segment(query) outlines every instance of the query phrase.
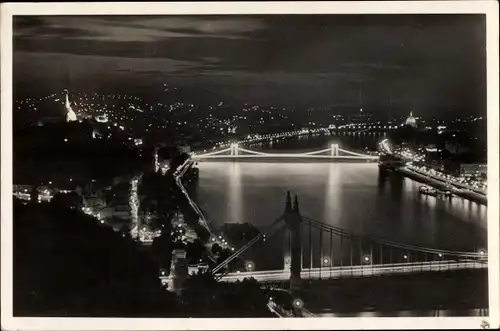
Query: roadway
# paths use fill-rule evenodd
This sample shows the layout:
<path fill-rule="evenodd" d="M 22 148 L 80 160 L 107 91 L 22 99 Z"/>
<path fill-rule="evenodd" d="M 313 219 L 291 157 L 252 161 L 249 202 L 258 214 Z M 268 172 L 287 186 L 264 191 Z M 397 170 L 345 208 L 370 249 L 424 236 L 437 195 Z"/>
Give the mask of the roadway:
<path fill-rule="evenodd" d="M 468 261 L 462 261 L 448 260 L 444 261 L 416 262 L 390 264 L 372 265 L 342 266 L 306 269 L 302 269 L 301 275 L 302 279 L 332 279 L 350 277 L 367 277 L 383 275 L 390 275 L 405 274 L 423 272 L 435 272 L 470 269 L 484 269 L 488 267 L 486 260 Z M 235 282 L 244 280 L 246 278 L 253 278 L 259 282 L 289 281 L 291 272 L 283 270 L 271 270 L 269 271 L 255 271 L 230 273 L 221 279 L 221 281 L 228 282 Z"/>
<path fill-rule="evenodd" d="M 228 248 L 234 251 L 234 247 L 233 247 L 227 242 L 223 242 L 219 240 L 218 236 L 215 235 L 211 228 L 209 223 L 202 212 L 193 199 L 189 195 L 186 189 L 182 183 L 182 178 L 194 162 L 191 158 L 188 158 L 182 165 L 178 167 L 176 171 L 173 173 L 176 183 L 191 206 L 198 216 L 200 224 L 209 232 L 211 236 L 213 241 L 205 243 L 205 247 L 207 251 L 208 255 L 211 260 L 215 262 L 216 258 L 212 252 L 212 245 L 217 242 L 221 247 Z"/>

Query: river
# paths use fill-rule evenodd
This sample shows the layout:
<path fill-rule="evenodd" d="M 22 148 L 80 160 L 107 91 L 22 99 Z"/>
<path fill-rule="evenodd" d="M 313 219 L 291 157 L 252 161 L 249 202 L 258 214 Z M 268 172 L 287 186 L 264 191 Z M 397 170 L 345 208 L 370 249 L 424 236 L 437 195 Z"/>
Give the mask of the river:
<path fill-rule="evenodd" d="M 284 212 L 285 195 L 288 190 L 299 197 L 300 211 L 303 216 L 341 228 L 355 234 L 386 239 L 407 244 L 458 251 L 474 251 L 487 248 L 487 207 L 461 198 L 444 199 L 419 195 L 418 189 L 421 184 L 396 173 L 381 172 L 376 163 L 352 162 L 260 162 L 199 162 L 200 175 L 198 186 L 192 193 L 193 198 L 205 213 L 210 222 L 217 228 L 226 223 L 250 223 L 259 228 L 265 228 Z M 331 143 L 340 143 L 342 148 L 353 150 L 375 150 L 379 135 L 344 135 L 335 137 L 329 136 L 320 136 L 244 146 L 249 149 L 275 152 L 310 151 L 326 148 Z M 263 255 L 270 256 L 282 250 L 282 243 L 275 243 L 264 250 L 244 258 L 257 260 L 256 269 L 283 269 L 283 255 L 279 255 L 271 264 L 263 262 Z M 346 262 L 346 256 L 332 257 L 332 264 L 339 264 L 339 259 Z M 316 249 L 313 266 L 318 267 L 321 260 Z M 323 237 L 323 252 L 328 252 L 328 238 Z M 303 264 L 309 265 L 307 253 L 303 255 Z M 312 246 L 319 240 L 317 233 Z M 270 239 L 276 241 L 283 241 L 279 237 Z M 338 245 L 338 237 L 333 245 Z"/>
<path fill-rule="evenodd" d="M 270 224 L 283 213 L 286 190 L 298 195 L 302 215 L 359 234 L 390 239 L 398 242 L 436 248 L 466 251 L 487 247 L 487 207 L 461 198 L 443 199 L 419 195 L 418 189 L 421 184 L 397 174 L 380 172 L 376 163 L 274 162 L 203 162 L 199 163 L 200 174 L 199 183 L 194 198 L 216 227 L 228 223 L 250 223 L 261 228 Z M 280 151 L 323 149 L 332 141 L 332 137 L 320 137 L 264 144 L 248 147 L 252 149 Z M 334 137 L 334 142 L 340 142 L 342 147 L 360 150 L 364 144 L 373 150 L 378 137 L 362 136 Z"/>

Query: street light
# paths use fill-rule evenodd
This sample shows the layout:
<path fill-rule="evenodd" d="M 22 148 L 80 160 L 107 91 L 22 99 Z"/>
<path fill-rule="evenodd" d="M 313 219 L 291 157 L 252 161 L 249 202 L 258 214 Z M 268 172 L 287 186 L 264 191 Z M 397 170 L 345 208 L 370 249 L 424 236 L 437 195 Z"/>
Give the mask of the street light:
<path fill-rule="evenodd" d="M 487 255 L 487 253 L 485 249 L 481 249 L 479 250 L 480 258 L 485 258 Z"/>
<path fill-rule="evenodd" d="M 254 270 L 254 263 L 249 261 L 249 262 L 246 263 L 246 269 L 247 271 L 251 271 Z"/>
<path fill-rule="evenodd" d="M 302 308 L 304 304 L 302 300 L 298 298 L 296 299 L 294 299 L 293 303 L 293 307 L 299 309 L 301 309 Z"/>
<path fill-rule="evenodd" d="M 329 266 L 330 264 L 330 258 L 328 257 L 324 257 L 322 260 L 323 266 Z"/>

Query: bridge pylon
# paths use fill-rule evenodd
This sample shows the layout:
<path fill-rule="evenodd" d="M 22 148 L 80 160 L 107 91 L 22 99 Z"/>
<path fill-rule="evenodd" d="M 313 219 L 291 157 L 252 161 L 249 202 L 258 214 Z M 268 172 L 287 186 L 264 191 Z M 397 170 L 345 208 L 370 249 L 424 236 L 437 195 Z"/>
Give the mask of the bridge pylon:
<path fill-rule="evenodd" d="M 300 288 L 301 284 L 302 258 L 302 249 L 301 226 L 301 217 L 299 209 L 298 197 L 296 196 L 292 207 L 290 192 L 287 192 L 286 204 L 285 208 L 284 219 L 286 225 L 285 236 L 285 249 L 284 253 L 285 263 L 285 268 L 290 270 L 290 286 L 292 290 L 295 289 Z"/>
<path fill-rule="evenodd" d="M 332 157 L 336 157 L 339 156 L 339 145 L 337 144 L 332 144 L 330 147 L 331 155 Z"/>

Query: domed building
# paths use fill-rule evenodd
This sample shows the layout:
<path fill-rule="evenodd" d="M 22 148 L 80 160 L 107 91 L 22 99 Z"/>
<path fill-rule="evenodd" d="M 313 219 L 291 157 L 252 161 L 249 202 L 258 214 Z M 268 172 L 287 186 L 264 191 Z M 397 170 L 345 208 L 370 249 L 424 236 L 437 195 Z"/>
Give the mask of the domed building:
<path fill-rule="evenodd" d="M 406 119 L 405 124 L 407 126 L 414 128 L 418 127 L 417 126 L 416 118 L 412 116 L 412 112 L 410 112 L 410 114 L 408 118 Z"/>

